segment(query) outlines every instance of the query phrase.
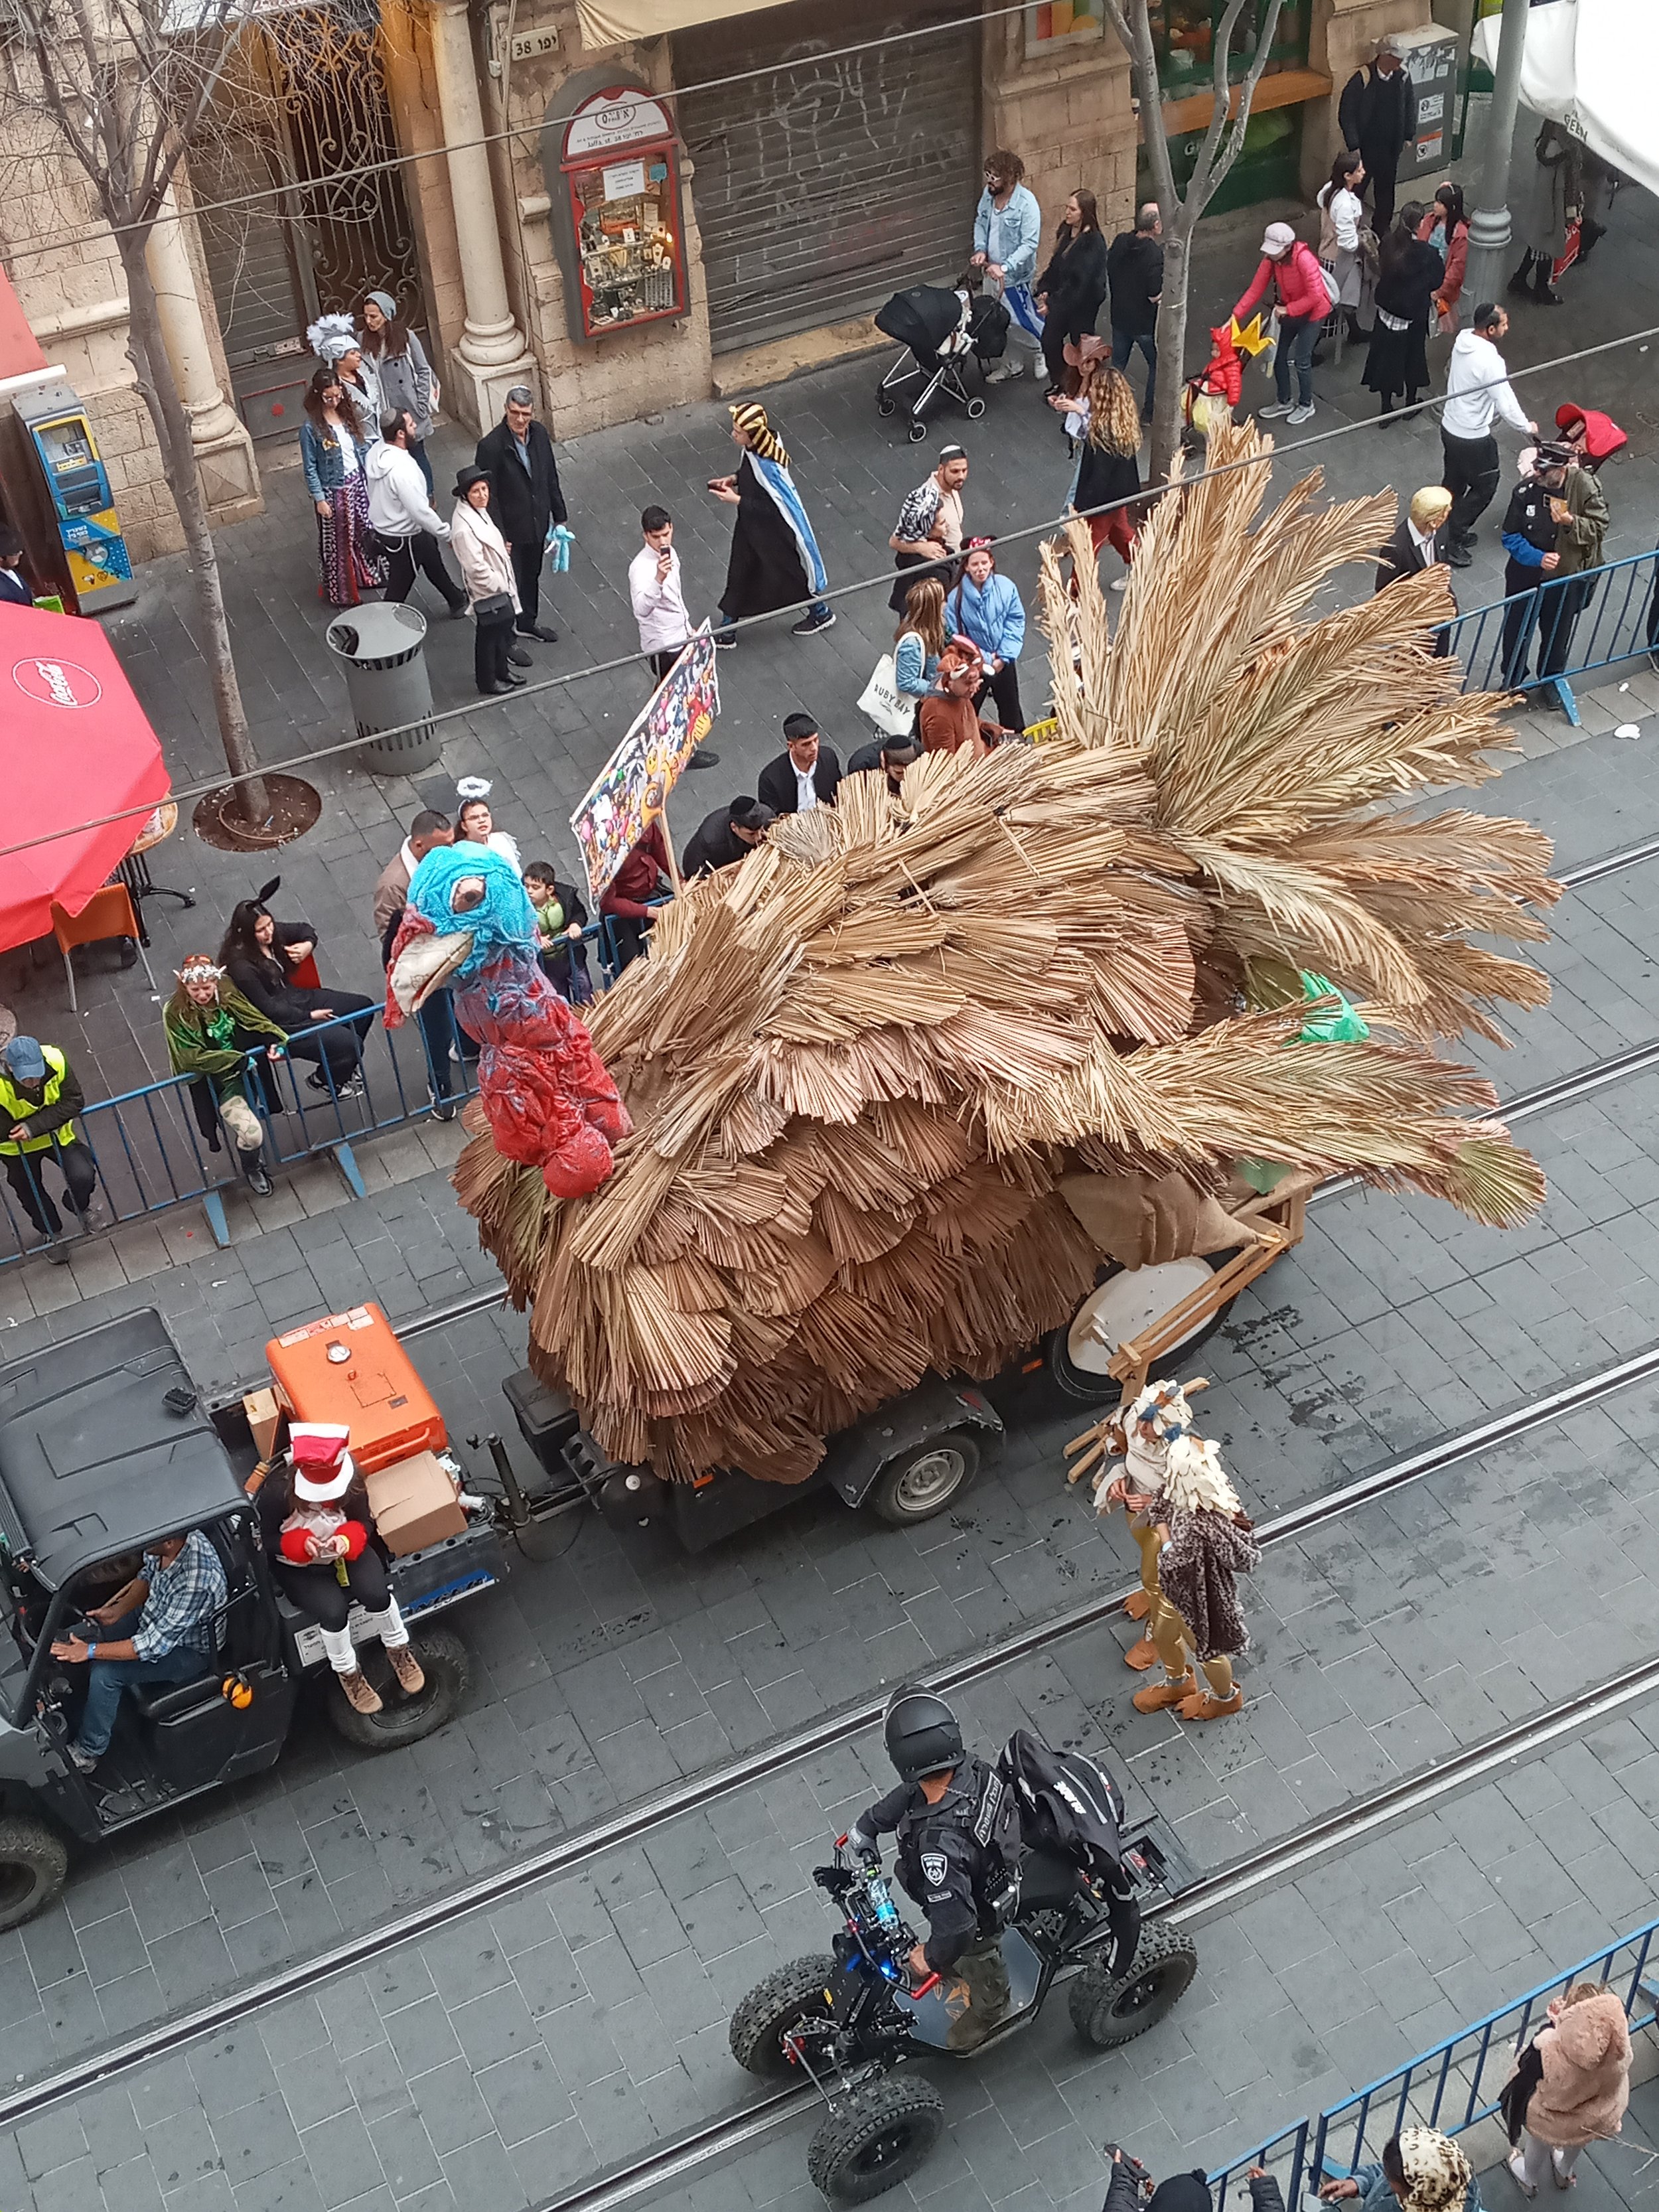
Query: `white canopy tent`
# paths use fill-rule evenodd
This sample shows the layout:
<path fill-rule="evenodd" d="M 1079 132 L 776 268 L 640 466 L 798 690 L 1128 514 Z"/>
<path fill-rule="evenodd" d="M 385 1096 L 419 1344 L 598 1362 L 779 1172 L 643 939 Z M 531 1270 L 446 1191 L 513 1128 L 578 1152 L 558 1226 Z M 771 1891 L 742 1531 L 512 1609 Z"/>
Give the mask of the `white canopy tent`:
<path fill-rule="evenodd" d="M 1659 0 L 1545 0 L 1528 11 L 1520 100 L 1534 113 L 1554 119 L 1632 180 L 1659 192 Z M 1494 14 L 1476 25 L 1473 43 L 1474 56 L 1491 69 L 1497 62 L 1500 17 Z"/>

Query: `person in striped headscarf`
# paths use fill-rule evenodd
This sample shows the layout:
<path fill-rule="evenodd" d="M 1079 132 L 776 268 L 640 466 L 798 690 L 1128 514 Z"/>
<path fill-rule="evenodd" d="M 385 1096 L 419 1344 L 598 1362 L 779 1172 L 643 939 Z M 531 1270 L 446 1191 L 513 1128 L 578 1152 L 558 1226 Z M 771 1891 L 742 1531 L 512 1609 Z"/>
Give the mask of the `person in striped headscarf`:
<path fill-rule="evenodd" d="M 762 404 L 753 402 L 731 405 L 732 436 L 742 453 L 734 474 L 708 481 L 714 496 L 738 508 L 725 589 L 719 605 L 726 621 L 714 631 L 717 645 L 732 647 L 738 642 L 732 625 L 739 619 L 811 600 L 804 617 L 792 627 L 795 636 L 810 636 L 833 625 L 836 616 L 822 596 L 827 580 L 823 562 L 790 471 L 789 455 Z"/>

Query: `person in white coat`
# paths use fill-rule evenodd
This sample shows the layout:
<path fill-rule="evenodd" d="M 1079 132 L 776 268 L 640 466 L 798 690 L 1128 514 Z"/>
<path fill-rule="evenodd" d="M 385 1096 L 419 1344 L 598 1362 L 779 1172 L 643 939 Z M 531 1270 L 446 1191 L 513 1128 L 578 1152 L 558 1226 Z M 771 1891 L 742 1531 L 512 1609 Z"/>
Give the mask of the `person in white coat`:
<path fill-rule="evenodd" d="M 447 574 L 440 547 L 451 531 L 430 504 L 424 477 L 410 446 L 414 435 L 414 417 L 406 410 L 383 414 L 380 424 L 381 442 L 369 449 L 363 464 L 368 492 L 369 520 L 388 557 L 386 601 L 404 604 L 412 590 L 417 566 L 443 597 L 453 617 L 465 613 L 468 601 Z"/>
<path fill-rule="evenodd" d="M 526 681 L 513 670 L 514 623 L 520 605 L 510 552 L 503 537 L 489 514 L 490 482 L 488 471 L 474 465 L 461 469 L 454 484 L 455 506 L 449 527 L 450 542 L 461 571 L 475 622 L 475 679 L 478 691 L 487 696 L 501 695 Z"/>

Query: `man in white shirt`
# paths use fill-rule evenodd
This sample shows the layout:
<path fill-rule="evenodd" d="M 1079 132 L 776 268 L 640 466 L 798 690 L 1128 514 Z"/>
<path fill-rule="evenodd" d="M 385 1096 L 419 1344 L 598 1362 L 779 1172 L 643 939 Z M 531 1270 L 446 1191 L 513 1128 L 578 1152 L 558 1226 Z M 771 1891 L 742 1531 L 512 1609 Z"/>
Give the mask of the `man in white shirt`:
<path fill-rule="evenodd" d="M 642 548 L 633 558 L 629 569 L 629 597 L 638 627 L 641 651 L 648 656 L 653 687 L 666 678 L 690 635 L 692 626 L 683 595 L 679 556 L 673 547 L 673 522 L 665 508 L 652 505 L 641 513 Z M 686 765 L 700 769 L 718 764 L 719 754 L 699 744 Z"/>
<path fill-rule="evenodd" d="M 1492 303 L 1482 303 L 1475 308 L 1471 327 L 1457 334 L 1451 353 L 1441 428 L 1444 466 L 1443 485 L 1454 497 L 1447 532 L 1447 562 L 1458 568 L 1471 564 L 1474 523 L 1493 497 L 1500 476 L 1500 459 L 1492 422 L 1499 413 L 1515 428 L 1537 438 L 1537 425 L 1526 416 L 1508 381 L 1506 366 L 1495 342 L 1504 336 L 1510 325 L 1504 309 Z"/>
<path fill-rule="evenodd" d="M 653 680 L 659 684 L 666 676 L 690 634 L 691 625 L 683 596 L 679 556 L 673 548 L 673 524 L 669 514 L 659 505 L 647 507 L 640 517 L 644 546 L 633 558 L 628 573 L 630 598 L 638 628 L 641 651 L 648 655 Z"/>
<path fill-rule="evenodd" d="M 822 743 L 815 719 L 804 713 L 793 713 L 782 724 L 787 750 L 762 769 L 757 787 L 760 800 L 777 815 L 809 811 L 820 805 L 833 805 L 842 772 L 839 757 L 832 748 Z"/>
<path fill-rule="evenodd" d="M 450 535 L 450 528 L 430 504 L 424 476 L 414 454 L 407 449 L 416 428 L 413 416 L 407 410 L 383 415 L 380 424 L 382 443 L 371 448 L 364 462 L 371 524 L 389 555 L 386 599 L 388 603 L 404 603 L 411 592 L 417 566 L 444 598 L 453 618 L 466 613 L 468 597 L 448 575 L 439 547 Z"/>

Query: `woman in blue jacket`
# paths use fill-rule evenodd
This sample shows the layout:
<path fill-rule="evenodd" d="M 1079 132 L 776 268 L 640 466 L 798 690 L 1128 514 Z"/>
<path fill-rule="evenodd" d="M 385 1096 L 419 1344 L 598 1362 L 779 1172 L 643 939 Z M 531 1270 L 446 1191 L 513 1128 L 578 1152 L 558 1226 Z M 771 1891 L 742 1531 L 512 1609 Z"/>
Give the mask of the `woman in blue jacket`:
<path fill-rule="evenodd" d="M 374 434 L 361 416 L 336 366 L 319 367 L 305 395 L 300 446 L 304 481 L 318 516 L 321 595 L 335 608 L 356 605 L 366 592 L 385 584 L 386 566 L 369 526 L 368 492 L 362 463 Z"/>
<path fill-rule="evenodd" d="M 907 597 L 903 618 L 894 639 L 895 690 L 902 700 L 908 700 L 918 709 L 922 700 L 937 693 L 938 661 L 946 642 L 944 586 L 937 577 L 927 577 L 912 586 Z"/>
<path fill-rule="evenodd" d="M 963 574 L 947 600 L 944 617 L 946 633 L 965 635 L 980 650 L 987 673 L 975 703 L 980 705 L 988 694 L 995 698 L 999 720 L 1007 729 L 1024 730 L 1024 721 L 1018 690 L 1017 661 L 1025 637 L 1026 615 L 1015 585 L 996 572 L 991 539 L 981 538 L 969 541 Z"/>
<path fill-rule="evenodd" d="M 1404 2129 L 1384 2144 L 1380 2162 L 1358 2167 L 1351 2176 L 1325 2180 L 1318 2190 L 1322 2203 L 1331 2205 L 1346 2199 L 1358 2200 L 1358 2212 L 1483 2212 L 1477 2179 L 1466 2154 L 1453 2140 L 1434 2130 L 1419 2126 Z"/>

